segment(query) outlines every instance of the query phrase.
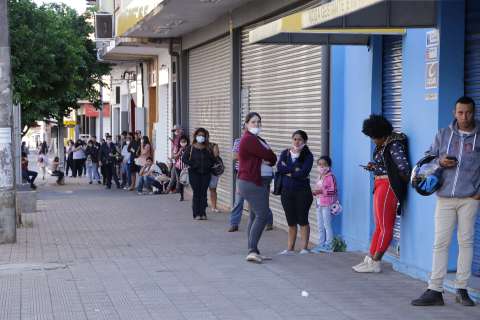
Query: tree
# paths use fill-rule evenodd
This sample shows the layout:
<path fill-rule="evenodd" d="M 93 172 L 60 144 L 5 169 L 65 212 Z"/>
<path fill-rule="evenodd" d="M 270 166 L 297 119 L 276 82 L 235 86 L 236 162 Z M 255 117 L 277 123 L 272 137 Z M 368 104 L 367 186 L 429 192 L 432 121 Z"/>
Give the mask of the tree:
<path fill-rule="evenodd" d="M 53 4 L 43 5 L 39 7 L 30 0 L 9 0 L 9 25 L 11 37 L 13 98 L 14 103 L 19 103 L 22 108 L 22 124 L 24 128 L 23 135 L 37 121 L 55 119 L 59 122 L 74 109 L 78 108 L 78 101 L 82 99 L 91 101 L 100 108 L 99 96 L 97 88 L 101 81 L 101 76 L 109 73 L 110 66 L 97 61 L 95 44 L 90 36 L 93 32 L 93 26 L 86 21 L 91 17 L 91 11 L 80 17 L 76 11 L 65 5 Z"/>

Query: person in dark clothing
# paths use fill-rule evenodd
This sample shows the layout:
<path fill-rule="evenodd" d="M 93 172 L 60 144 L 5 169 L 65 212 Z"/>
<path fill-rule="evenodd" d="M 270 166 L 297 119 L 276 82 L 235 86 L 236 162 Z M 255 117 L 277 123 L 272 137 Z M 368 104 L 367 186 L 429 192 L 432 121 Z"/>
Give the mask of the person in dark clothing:
<path fill-rule="evenodd" d="M 300 225 L 302 244 L 300 254 L 309 253 L 308 247 L 310 231 L 308 217 L 310 208 L 313 201 L 313 197 L 310 185 L 309 175 L 313 165 L 313 155 L 306 144 L 308 139 L 307 134 L 301 130 L 296 130 L 292 136 L 292 147 L 284 150 L 281 154 L 277 167 L 278 172 L 283 175 L 282 182 L 281 202 L 285 212 L 287 222 L 289 227 L 288 232 L 288 242 L 287 249 L 279 254 L 290 254 L 294 253 L 296 239 L 297 237 L 297 225 Z"/>
<path fill-rule="evenodd" d="M 184 185 L 180 183 L 180 179 L 179 179 L 181 171 L 183 170 L 186 165 L 183 163 L 182 158 L 186 148 L 188 148 L 189 144 L 189 139 L 186 135 L 182 135 L 179 140 L 178 144 L 174 150 L 173 157 L 175 161 L 174 165 L 172 169 L 172 170 L 176 170 L 176 189 L 180 194 L 180 201 L 184 201 Z"/>
<path fill-rule="evenodd" d="M 410 173 L 410 166 L 408 160 L 407 137 L 403 133 L 393 132 L 393 128 L 390 122 L 381 115 L 371 115 L 368 119 L 364 120 L 362 131 L 366 136 L 370 137 L 376 146 L 373 155 L 373 161 L 368 163 L 365 169 L 373 173 L 374 177 L 374 188 L 373 203 L 375 219 L 375 230 L 371 242 L 369 255 L 365 257 L 363 262 L 352 267 L 354 271 L 362 273 L 376 273 L 381 272 L 381 259 L 388 248 L 393 236 L 393 231 L 396 214 L 401 212 L 401 205 L 406 196 Z"/>
<path fill-rule="evenodd" d="M 102 146 L 101 151 L 101 165 L 105 167 L 106 179 L 106 188 L 111 190 L 112 177 L 118 189 L 120 188 L 120 184 L 115 168 L 115 162 L 116 156 L 118 152 L 116 146 L 112 141 L 111 136 L 107 136 L 106 143 Z"/>
<path fill-rule="evenodd" d="M 85 150 L 86 158 L 87 173 L 89 178 L 89 184 L 92 184 L 93 180 L 97 181 L 100 185 L 100 177 L 98 172 L 99 154 L 99 149 L 97 145 L 95 144 L 93 140 L 89 140 L 87 146 Z"/>
<path fill-rule="evenodd" d="M 38 173 L 34 171 L 30 171 L 28 168 L 28 163 L 29 163 L 27 154 L 23 153 L 22 154 L 21 162 L 22 174 L 22 178 L 30 184 L 31 189 L 36 189 L 36 185 L 34 183 L 35 180 L 38 174 Z"/>
<path fill-rule="evenodd" d="M 66 168 L 65 175 L 68 176 L 69 172 L 70 169 L 73 177 L 73 172 L 74 168 L 73 163 L 73 158 L 74 142 L 71 140 L 70 139 L 68 143 L 68 147 L 66 150 L 66 155 L 67 153 L 66 160 Z"/>
<path fill-rule="evenodd" d="M 189 166 L 189 179 L 193 192 L 192 210 L 193 210 L 193 219 L 203 220 L 207 220 L 206 209 L 208 205 L 207 196 L 207 192 L 209 185 L 211 176 L 211 172 L 214 162 L 213 154 L 209 148 L 208 131 L 203 128 L 199 128 L 194 131 L 192 145 L 186 149 L 182 157 L 182 161 Z"/>

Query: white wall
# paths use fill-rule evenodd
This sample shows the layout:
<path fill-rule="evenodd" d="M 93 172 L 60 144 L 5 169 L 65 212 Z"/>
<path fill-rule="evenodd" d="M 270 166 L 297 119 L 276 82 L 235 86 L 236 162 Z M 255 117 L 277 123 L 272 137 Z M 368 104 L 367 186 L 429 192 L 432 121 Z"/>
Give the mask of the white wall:
<path fill-rule="evenodd" d="M 158 56 L 157 99 L 157 121 L 154 127 L 156 139 L 155 140 L 155 159 L 158 161 L 167 163 L 170 151 L 170 145 L 168 137 L 171 135 L 172 121 L 171 119 L 172 115 L 172 97 L 170 73 L 171 60 L 171 56 L 169 55 L 167 50 L 163 50 Z"/>

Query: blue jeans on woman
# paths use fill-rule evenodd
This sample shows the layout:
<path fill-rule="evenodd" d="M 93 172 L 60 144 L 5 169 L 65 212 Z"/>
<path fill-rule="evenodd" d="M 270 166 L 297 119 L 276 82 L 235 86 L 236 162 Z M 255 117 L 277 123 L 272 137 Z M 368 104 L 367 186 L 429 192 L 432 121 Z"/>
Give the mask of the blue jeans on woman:
<path fill-rule="evenodd" d="M 94 162 L 87 164 L 87 174 L 89 178 L 89 182 L 92 182 L 93 180 L 98 181 L 100 181 L 100 176 L 98 170 L 98 163 L 92 163 Z"/>

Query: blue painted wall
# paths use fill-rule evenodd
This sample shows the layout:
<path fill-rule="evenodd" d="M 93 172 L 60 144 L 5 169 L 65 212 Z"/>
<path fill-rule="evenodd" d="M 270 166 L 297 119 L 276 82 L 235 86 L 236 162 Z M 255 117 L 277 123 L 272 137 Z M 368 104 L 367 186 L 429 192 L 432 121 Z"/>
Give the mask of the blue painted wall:
<path fill-rule="evenodd" d="M 332 137 L 331 150 L 336 170 L 340 173 L 338 177 L 341 194 L 341 199 L 344 209 L 341 219 L 341 233 L 346 242 L 349 250 L 364 250 L 368 248 L 371 229 L 371 183 L 369 174 L 359 167 L 360 164 L 366 164 L 370 159 L 371 144 L 369 139 L 363 136 L 361 132 L 362 120 L 370 115 L 372 108 L 372 52 L 366 47 L 354 46 L 334 47 L 332 49 L 331 77 Z"/>
<path fill-rule="evenodd" d="M 370 47 L 333 46 L 331 53 L 331 153 L 334 160 L 334 167 L 338 177 L 344 213 L 336 223 L 347 243 L 348 250 L 356 250 L 367 251 L 373 226 L 371 198 L 371 177 L 357 165 L 367 163 L 371 157 L 372 146 L 369 139 L 361 133 L 362 120 L 366 118 L 372 113 L 379 113 L 381 109 L 381 67 L 382 44 L 381 37 L 375 36 L 372 40 Z M 409 29 L 404 37 L 403 54 L 404 59 L 402 128 L 409 138 L 410 161 L 414 164 L 430 146 L 438 129 L 447 125 L 452 119 L 451 111 L 455 100 L 463 94 L 464 1 L 446 1 L 439 4 L 440 56 L 440 68 L 439 89 L 425 89 L 425 65 L 426 33 L 431 29 Z M 410 188 L 402 222 L 401 251 L 399 260 L 388 256 L 395 269 L 420 279 L 426 280 L 431 269 L 434 223 L 435 197 L 421 197 Z M 449 261 L 449 269 L 454 269 L 457 256 L 457 247 L 455 237 L 452 242 Z M 436 94 L 437 98 L 433 100 L 426 100 L 426 94 Z"/>

